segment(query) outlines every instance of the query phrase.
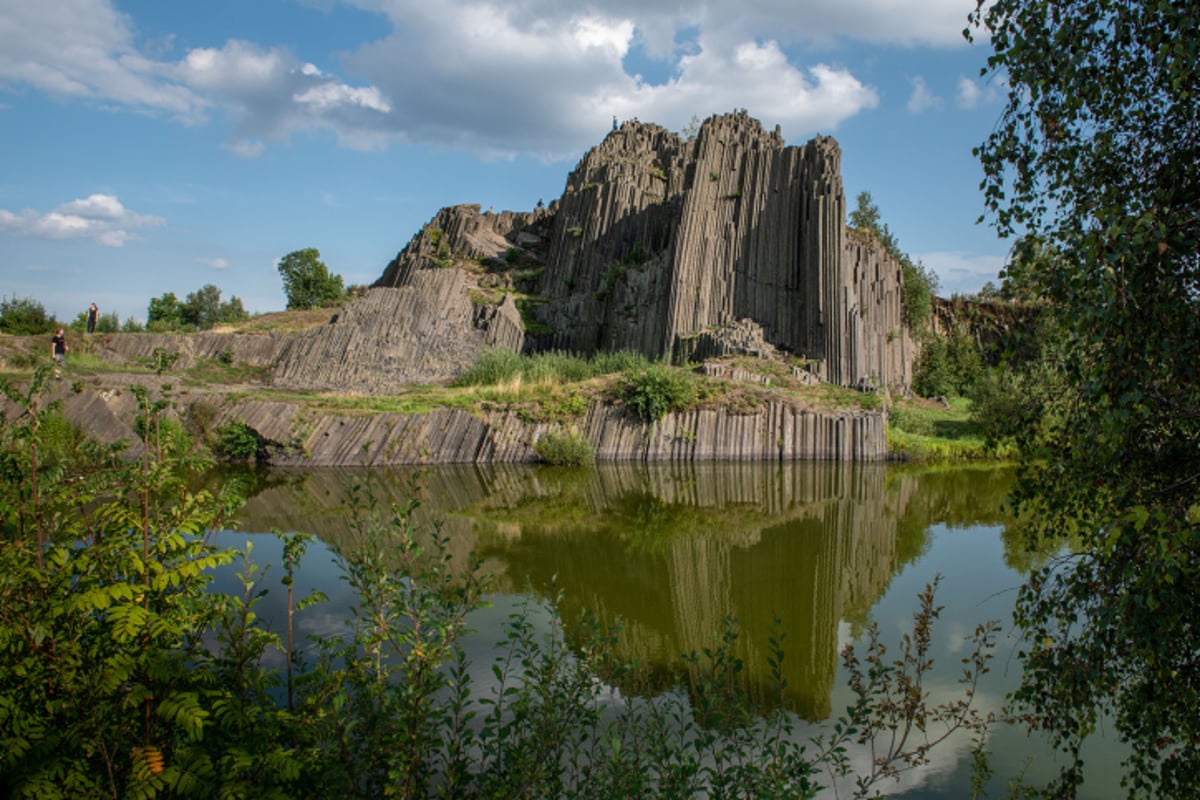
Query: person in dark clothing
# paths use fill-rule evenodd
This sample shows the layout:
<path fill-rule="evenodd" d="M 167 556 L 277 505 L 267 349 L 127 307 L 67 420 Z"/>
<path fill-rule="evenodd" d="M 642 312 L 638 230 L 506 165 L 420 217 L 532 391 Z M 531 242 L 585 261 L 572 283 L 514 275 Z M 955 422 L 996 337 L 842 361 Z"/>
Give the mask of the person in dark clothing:
<path fill-rule="evenodd" d="M 52 356 L 57 373 L 65 364 L 66 353 L 68 349 L 63 328 L 58 328 L 52 340 Z"/>
<path fill-rule="evenodd" d="M 86 320 L 86 329 L 88 334 L 94 333 L 98 317 L 98 306 L 93 302 L 90 305 L 87 311 Z"/>

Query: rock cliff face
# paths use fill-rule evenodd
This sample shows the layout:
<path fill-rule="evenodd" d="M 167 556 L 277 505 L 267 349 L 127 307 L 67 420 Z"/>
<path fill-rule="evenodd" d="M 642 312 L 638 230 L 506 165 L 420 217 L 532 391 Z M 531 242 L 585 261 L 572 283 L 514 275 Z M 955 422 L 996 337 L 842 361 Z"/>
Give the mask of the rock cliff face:
<path fill-rule="evenodd" d="M 522 348 L 523 330 L 519 313 L 509 295 L 492 304 L 474 304 L 470 293 L 476 282 L 474 276 L 455 268 L 418 271 L 401 288 L 373 288 L 363 297 L 346 304 L 332 323 L 297 336 L 276 362 L 274 380 L 282 388 L 329 390 L 369 394 L 388 394 L 414 383 L 428 383 L 449 379 L 474 362 L 483 347 L 502 347 L 518 351 Z"/>
<path fill-rule="evenodd" d="M 698 337 L 722 352 L 748 352 L 729 339 L 731 331 L 744 339 L 746 327 L 759 328 L 761 340 L 782 351 L 809 360 L 813 373 L 840 385 L 886 385 L 903 391 L 910 384 L 915 347 L 901 319 L 901 268 L 874 240 L 857 237 L 846 230 L 839 147 L 834 140 L 822 136 L 801 147 L 786 147 L 778 131 L 768 132 L 742 112 L 707 119 L 694 139 L 685 139 L 656 125 L 627 122 L 586 155 L 569 176 L 562 199 L 531 214 L 478 214 L 478 207 L 462 206 L 443 210 L 388 266 L 376 286 L 412 286 L 421 273 L 467 259 L 488 270 L 523 262 L 542 272 L 526 289 L 532 326 L 526 325 L 527 347 L 591 353 L 598 350 L 632 349 L 653 357 L 691 357 Z"/>
<path fill-rule="evenodd" d="M 512 409 L 473 414 L 457 409 L 441 409 L 421 414 L 384 414 L 353 416 L 308 411 L 293 402 L 247 401 L 228 407 L 217 421 L 244 421 L 264 442 L 271 464 L 283 466 L 341 466 L 365 463 L 380 464 L 519 463 L 539 461 L 533 445 L 545 434 L 567 428 L 591 442 L 599 461 L 879 461 L 887 458 L 885 415 L 877 411 L 818 412 L 796 409 L 784 403 L 772 403 L 750 414 L 735 414 L 723 409 L 703 409 L 669 414 L 654 425 L 633 417 L 621 406 L 594 403 L 580 419 L 564 423 L 532 423 Z"/>
<path fill-rule="evenodd" d="M 260 456 L 271 465 L 299 467 L 418 464 L 422 465 L 528 463 L 541 461 L 534 446 L 545 434 L 569 431 L 587 440 L 601 462 L 812 461 L 871 462 L 887 460 L 886 419 L 882 410 L 827 410 L 801 409 L 785 401 L 768 402 L 747 413 L 717 407 L 669 413 L 655 424 L 644 421 L 619 404 L 595 402 L 577 416 L 550 422 L 531 422 L 521 409 L 505 408 L 472 412 L 445 407 L 424 413 L 340 413 L 316 409 L 297 402 L 241 398 L 239 393 L 229 396 L 181 387 L 172 392 L 173 415 L 190 419 L 203 407 L 212 431 L 227 422 L 243 422 L 261 442 Z M 142 451 L 134 423 L 139 410 L 129 385 L 147 377 L 138 374 L 102 388 L 57 385 L 50 399 L 62 402 L 65 416 L 103 444 L 126 443 L 125 457 L 138 457 Z M 16 411 L 6 400 L 0 398 L 0 419 Z"/>

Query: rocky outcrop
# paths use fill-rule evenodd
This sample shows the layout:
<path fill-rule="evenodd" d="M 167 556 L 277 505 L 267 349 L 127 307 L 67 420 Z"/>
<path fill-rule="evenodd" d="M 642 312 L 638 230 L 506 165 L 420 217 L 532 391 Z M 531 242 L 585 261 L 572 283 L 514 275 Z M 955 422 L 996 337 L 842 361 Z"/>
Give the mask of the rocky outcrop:
<path fill-rule="evenodd" d="M 395 393 L 407 385 L 440 381 L 454 377 L 476 361 L 481 350 L 493 346 L 520 351 L 523 340 L 523 325 L 512 297 L 504 294 L 497 303 L 475 304 L 471 291 L 478 286 L 477 277 L 458 268 L 415 271 L 402 288 L 372 288 L 364 297 L 346 304 L 330 324 L 296 337 L 275 363 L 274 385 L 285 388 L 343 391 L 365 394 Z"/>
<path fill-rule="evenodd" d="M 734 353 L 759 355 L 768 349 L 810 360 L 813 372 L 823 379 L 846 386 L 909 387 L 915 347 L 901 319 L 901 267 L 874 239 L 853 236 L 845 227 L 845 203 L 840 174 L 840 149 L 833 139 L 820 136 L 802 147 L 786 146 L 778 130 L 768 132 L 743 112 L 708 118 L 695 138 L 685 139 L 656 125 L 628 121 L 586 154 L 568 177 L 562 199 L 531 214 L 480 214 L 476 205 L 442 210 L 387 267 L 376 286 L 405 286 L 421 273 L 459 259 L 493 269 L 520 259 L 539 266 L 541 276 L 524 290 L 537 330 L 526 327 L 528 347 L 585 353 L 630 349 L 652 357 L 689 358 Z M 727 336 L 724 331 L 755 329 L 754 336 Z"/>
<path fill-rule="evenodd" d="M 970 299 L 955 297 L 950 299 L 934 298 L 931 325 L 934 334 L 945 339 L 961 333 L 969 337 L 978 348 L 984 363 L 994 367 L 1004 361 L 1015 363 L 1037 359 L 1039 352 L 1038 325 L 1046 306 L 1036 303 L 1012 301 Z"/>
<path fill-rule="evenodd" d="M 794 408 L 785 403 L 771 403 L 751 414 L 735 414 L 725 409 L 701 409 L 669 414 L 654 425 L 633 417 L 621 406 L 595 402 L 580 419 L 562 422 L 529 422 L 515 409 L 474 414 L 448 407 L 421 414 L 338 415 L 311 411 L 294 402 L 246 401 L 224 410 L 220 421 L 241 420 L 264 441 L 272 465 L 311 466 L 374 464 L 506 463 L 539 461 L 533 445 L 546 433 L 568 429 L 590 441 L 600 461 L 787 461 L 800 460 L 877 461 L 887 458 L 885 420 L 881 411 L 819 412 Z"/>

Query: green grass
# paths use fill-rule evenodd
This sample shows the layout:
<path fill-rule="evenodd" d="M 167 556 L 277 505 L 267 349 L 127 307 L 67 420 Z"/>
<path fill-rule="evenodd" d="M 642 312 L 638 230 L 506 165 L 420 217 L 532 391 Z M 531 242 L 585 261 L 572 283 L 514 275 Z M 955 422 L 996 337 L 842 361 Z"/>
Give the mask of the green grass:
<path fill-rule="evenodd" d="M 155 371 L 148 363 L 132 362 L 117 362 L 107 361 L 91 353 L 69 353 L 67 358 L 65 374 L 85 375 L 100 374 L 151 374 Z"/>
<path fill-rule="evenodd" d="M 990 460 L 1004 460 L 1012 456 L 1012 452 L 987 447 L 983 430 L 970 417 L 970 401 L 965 398 L 957 397 L 951 399 L 949 409 L 929 401 L 917 400 L 900 401 L 890 410 L 887 431 L 889 451 L 908 459 L 931 462 L 948 462 Z"/>
<path fill-rule="evenodd" d="M 265 382 L 270 379 L 272 373 L 270 367 L 253 366 L 245 363 L 224 363 L 219 359 L 201 358 L 191 367 L 183 371 L 184 379 L 191 384 L 228 384 Z"/>

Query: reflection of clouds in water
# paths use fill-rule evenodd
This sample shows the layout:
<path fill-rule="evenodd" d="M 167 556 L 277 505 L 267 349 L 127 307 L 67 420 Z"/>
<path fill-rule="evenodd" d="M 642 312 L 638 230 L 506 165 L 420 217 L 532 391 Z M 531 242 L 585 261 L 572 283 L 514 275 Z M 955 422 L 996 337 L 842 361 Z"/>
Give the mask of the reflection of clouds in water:
<path fill-rule="evenodd" d="M 947 636 L 945 644 L 945 653 L 952 655 L 958 655 L 967 652 L 973 630 L 957 619 L 945 624 Z"/>
<path fill-rule="evenodd" d="M 840 658 L 840 655 L 847 645 L 855 641 L 853 634 L 852 624 L 844 620 L 840 620 L 837 629 L 837 651 Z"/>

